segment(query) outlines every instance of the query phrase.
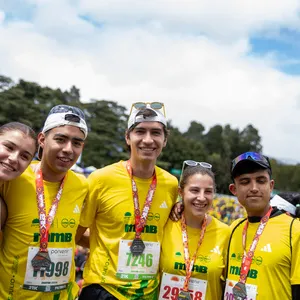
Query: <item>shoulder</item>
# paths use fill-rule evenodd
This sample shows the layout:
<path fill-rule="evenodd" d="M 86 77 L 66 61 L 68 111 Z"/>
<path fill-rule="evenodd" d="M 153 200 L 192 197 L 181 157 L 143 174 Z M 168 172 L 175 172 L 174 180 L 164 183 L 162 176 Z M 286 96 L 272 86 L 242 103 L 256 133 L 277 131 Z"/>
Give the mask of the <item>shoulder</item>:
<path fill-rule="evenodd" d="M 35 184 L 35 174 L 30 164 L 27 168 L 21 175 L 14 179 L 9 181 L 5 181 L 1 187 L 0 189 L 1 191 L 1 195 L 2 195 L 6 194 L 9 190 L 14 189 L 20 186 L 26 185 L 26 186 L 30 185 Z"/>
<path fill-rule="evenodd" d="M 211 215 L 212 221 L 211 221 L 217 228 L 225 230 L 229 230 L 229 226 L 223 222 L 212 216 Z"/>
<path fill-rule="evenodd" d="M 300 223 L 299 219 L 296 218 L 292 220 L 292 232 L 293 234 L 297 234 L 300 235 Z"/>
<path fill-rule="evenodd" d="M 171 185 L 177 188 L 178 186 L 178 181 L 176 177 L 165 170 L 161 168 L 156 166 L 155 169 L 157 178 L 161 185 L 161 183 L 164 183 L 170 185 Z"/>
<path fill-rule="evenodd" d="M 79 174 L 71 170 L 69 170 L 67 174 L 67 179 L 72 185 L 76 184 L 82 186 L 88 186 L 87 178 L 82 174 Z"/>
<path fill-rule="evenodd" d="M 181 231 L 181 223 L 180 219 L 179 221 L 173 221 L 170 219 L 169 218 L 164 228 L 165 232 L 166 233 L 167 233 L 175 229 L 176 228 L 180 228 Z"/>
<path fill-rule="evenodd" d="M 115 163 L 96 170 L 97 171 L 92 172 L 88 177 L 88 181 L 90 184 L 93 183 L 101 183 L 107 180 L 111 180 L 114 178 L 118 177 L 118 175 L 124 175 L 126 170 L 123 165 L 122 162 L 122 161 Z"/>
<path fill-rule="evenodd" d="M 229 235 L 230 231 L 230 227 L 226 224 L 222 222 L 216 218 L 212 216 L 211 215 L 212 221 L 211 219 L 211 224 L 212 228 L 220 233 L 225 235 Z"/>
<path fill-rule="evenodd" d="M 280 214 L 270 218 L 269 223 L 273 225 L 274 226 L 286 226 L 291 227 L 289 226 L 293 223 L 295 223 L 295 227 L 299 227 L 300 225 L 298 219 L 292 217 L 292 216 L 286 214 L 286 213 L 282 213 Z"/>
<path fill-rule="evenodd" d="M 243 224 L 246 220 L 246 218 L 240 218 L 236 220 L 230 225 L 230 231 L 232 231 L 236 229 L 239 225 Z"/>

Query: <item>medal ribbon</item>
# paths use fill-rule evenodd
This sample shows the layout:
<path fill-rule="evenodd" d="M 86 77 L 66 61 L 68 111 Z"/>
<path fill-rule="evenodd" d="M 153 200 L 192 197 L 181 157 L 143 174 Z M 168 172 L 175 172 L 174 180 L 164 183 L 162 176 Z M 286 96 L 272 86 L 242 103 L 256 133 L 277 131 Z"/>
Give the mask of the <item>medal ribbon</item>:
<path fill-rule="evenodd" d="M 186 268 L 186 276 L 183 288 L 184 291 L 188 291 L 189 280 L 190 280 L 194 263 L 195 262 L 197 253 L 203 241 L 207 225 L 207 221 L 208 219 L 206 213 L 201 227 L 201 232 L 197 247 L 192 259 L 190 259 L 190 255 L 188 247 L 188 237 L 186 221 L 183 213 L 181 219 L 182 238 L 184 250 L 184 256 Z"/>
<path fill-rule="evenodd" d="M 266 226 L 273 208 L 271 206 L 265 216 L 261 219 L 260 224 L 256 232 L 248 252 L 246 252 L 246 246 L 247 232 L 249 221 L 248 223 L 248 219 L 243 229 L 242 237 L 242 241 L 244 252 L 241 267 L 239 283 L 240 282 L 244 284 L 246 283 L 247 277 L 252 261 L 253 256 L 260 237 L 262 234 Z"/>
<path fill-rule="evenodd" d="M 133 177 L 131 164 L 129 160 L 126 163 L 126 168 L 130 177 L 132 184 L 132 190 L 134 206 L 135 220 L 135 238 L 137 239 L 141 239 L 141 234 L 146 224 L 147 217 L 150 209 L 156 188 L 157 182 L 155 171 L 148 192 L 144 205 L 143 210 L 141 215 L 139 207 L 139 200 L 137 186 L 135 182 Z"/>
<path fill-rule="evenodd" d="M 43 177 L 41 169 L 39 168 L 36 173 L 36 191 L 38 211 L 39 215 L 40 233 L 40 252 L 48 252 L 48 240 L 49 230 L 57 211 L 58 205 L 62 194 L 65 181 L 65 177 L 63 178 L 56 196 L 53 201 L 51 207 L 49 211 L 48 216 L 46 214 L 46 210 L 44 190 Z"/>

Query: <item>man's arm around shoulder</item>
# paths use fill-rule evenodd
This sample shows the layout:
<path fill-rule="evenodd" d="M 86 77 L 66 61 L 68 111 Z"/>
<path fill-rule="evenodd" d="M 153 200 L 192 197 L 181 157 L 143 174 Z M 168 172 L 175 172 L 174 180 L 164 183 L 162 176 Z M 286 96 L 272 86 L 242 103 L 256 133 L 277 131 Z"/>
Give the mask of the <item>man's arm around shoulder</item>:
<path fill-rule="evenodd" d="M 89 231 L 87 227 L 83 227 L 79 225 L 77 229 L 76 235 L 75 238 L 75 242 L 76 244 L 81 246 L 85 248 L 90 248 L 89 237 Z"/>

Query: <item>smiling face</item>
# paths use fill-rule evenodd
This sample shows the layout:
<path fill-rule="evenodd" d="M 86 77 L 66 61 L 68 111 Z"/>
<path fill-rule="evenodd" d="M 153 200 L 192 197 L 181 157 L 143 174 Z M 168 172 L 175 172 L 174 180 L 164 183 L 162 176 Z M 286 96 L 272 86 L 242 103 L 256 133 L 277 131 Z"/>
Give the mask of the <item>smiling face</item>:
<path fill-rule="evenodd" d="M 247 173 L 236 177 L 233 184 L 230 184 L 229 188 L 233 195 L 237 196 L 238 200 L 242 206 L 244 206 L 247 212 L 248 216 L 264 216 L 268 210 L 270 205 L 270 198 L 274 185 L 274 180 L 271 180 L 268 171 L 264 169 L 251 173 Z"/>
<path fill-rule="evenodd" d="M 142 122 L 138 123 L 136 127 L 126 134 L 126 144 L 130 147 L 131 151 L 131 159 L 142 162 L 146 161 L 155 163 L 162 150 L 166 145 L 166 137 L 164 131 L 163 125 L 159 122 Z"/>
<path fill-rule="evenodd" d="M 83 149 L 84 143 L 84 134 L 79 128 L 74 126 L 67 125 L 54 128 L 50 130 L 46 133 L 39 133 L 38 140 L 39 144 L 43 149 L 41 164 L 44 178 L 49 181 L 60 181 L 67 171 L 75 164 L 81 153 Z"/>
<path fill-rule="evenodd" d="M 184 213 L 188 225 L 189 221 L 195 220 L 197 219 L 201 221 L 210 208 L 211 208 L 214 195 L 214 181 L 212 177 L 207 174 L 196 173 L 189 176 L 186 180 L 184 187 L 179 189 L 179 193 L 183 199 L 184 207 Z"/>
<path fill-rule="evenodd" d="M 36 142 L 34 139 L 18 130 L 8 130 L 3 132 L 0 136 L 0 181 L 6 181 L 11 180 L 17 177 L 25 171 L 34 156 L 36 149 Z"/>

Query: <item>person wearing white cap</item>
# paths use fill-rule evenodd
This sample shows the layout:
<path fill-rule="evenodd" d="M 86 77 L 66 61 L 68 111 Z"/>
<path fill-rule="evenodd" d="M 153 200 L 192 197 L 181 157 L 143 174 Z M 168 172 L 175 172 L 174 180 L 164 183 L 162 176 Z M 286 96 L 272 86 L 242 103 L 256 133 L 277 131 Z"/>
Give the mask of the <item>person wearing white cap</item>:
<path fill-rule="evenodd" d="M 163 104 L 158 102 L 146 103 L 139 102 L 132 105 L 125 138 L 130 151 L 130 158 L 108 166 L 94 172 L 88 178 L 90 190 L 89 197 L 84 206 L 81 217 L 76 240 L 84 246 L 88 246 L 83 235 L 86 229 L 90 227 L 90 254 L 84 269 L 84 287 L 80 296 L 79 300 L 118 299 L 157 299 L 158 295 L 159 278 L 158 267 L 164 227 L 168 219 L 170 211 L 177 198 L 178 183 L 176 178 L 164 170 L 156 166 L 156 161 L 162 150 L 166 146 L 168 130 Z"/>
<path fill-rule="evenodd" d="M 74 256 L 75 244 L 75 235 L 83 202 L 88 192 L 88 185 L 86 179 L 69 170 L 77 160 L 82 151 L 88 131 L 84 118 L 83 112 L 78 108 L 66 105 L 59 105 L 52 108 L 38 137 L 39 146 L 38 155 L 41 161 L 32 163 L 22 175 L 16 179 L 3 184 L 1 194 L 7 203 L 8 216 L 3 234 L 3 240 L 0 251 L 0 299 L 26 299 L 30 300 L 41 299 L 45 300 L 56 299 L 75 299 L 78 294 L 78 287 L 75 282 Z"/>

